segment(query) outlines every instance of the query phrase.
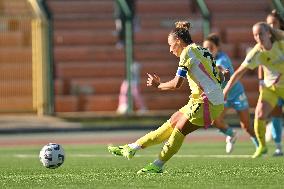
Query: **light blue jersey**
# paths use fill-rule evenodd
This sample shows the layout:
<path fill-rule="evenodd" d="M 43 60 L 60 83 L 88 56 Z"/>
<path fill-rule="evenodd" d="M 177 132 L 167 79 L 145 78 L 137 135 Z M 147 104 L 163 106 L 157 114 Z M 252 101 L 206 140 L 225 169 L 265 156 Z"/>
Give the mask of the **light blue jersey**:
<path fill-rule="evenodd" d="M 230 90 L 227 96 L 225 107 L 231 107 L 237 110 L 242 110 L 248 108 L 248 103 L 247 98 L 244 92 L 244 88 L 242 84 L 238 81 Z M 231 61 L 227 55 L 223 52 L 218 52 L 216 58 L 215 56 L 216 64 L 217 66 L 221 66 L 224 69 L 229 69 L 230 73 L 230 76 L 232 76 L 234 72 L 234 70 Z M 224 88 L 226 86 L 227 82 L 222 82 L 222 88 Z"/>

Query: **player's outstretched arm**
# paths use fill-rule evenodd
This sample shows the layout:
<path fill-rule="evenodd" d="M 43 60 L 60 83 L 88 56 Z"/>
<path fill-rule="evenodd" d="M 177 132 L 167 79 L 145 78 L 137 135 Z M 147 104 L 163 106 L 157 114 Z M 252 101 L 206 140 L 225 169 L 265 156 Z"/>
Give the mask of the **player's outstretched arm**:
<path fill-rule="evenodd" d="M 147 73 L 148 78 L 147 81 L 147 86 L 151 86 L 157 88 L 161 90 L 174 90 L 180 88 L 182 85 L 184 78 L 177 76 L 175 76 L 175 78 L 167 82 L 161 83 L 160 81 L 160 77 L 155 74 L 152 75 L 152 74 Z"/>
<path fill-rule="evenodd" d="M 247 72 L 248 68 L 247 68 L 244 66 L 240 65 L 240 66 L 234 73 L 231 77 L 224 89 L 223 92 L 225 98 L 226 98 L 229 91 L 236 82 L 240 80 L 245 73 Z"/>

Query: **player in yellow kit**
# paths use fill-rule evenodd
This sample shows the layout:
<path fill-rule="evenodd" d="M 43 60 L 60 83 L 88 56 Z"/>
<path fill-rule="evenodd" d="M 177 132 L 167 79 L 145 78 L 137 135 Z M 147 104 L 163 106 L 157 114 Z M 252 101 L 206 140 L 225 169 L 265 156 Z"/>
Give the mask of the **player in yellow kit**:
<path fill-rule="evenodd" d="M 274 153 L 273 156 L 276 157 L 283 156 L 282 145 L 282 131 L 283 123 L 282 112 L 282 108 L 284 104 L 284 99 L 279 99 L 277 105 L 271 113 L 271 120 L 268 124 L 266 128 L 266 135 L 265 133 L 266 142 L 270 140 L 271 139 L 273 139 L 276 148 Z M 279 76 L 279 72 L 271 71 L 265 68 L 266 67 L 259 66 L 258 72 L 259 84 L 259 88 L 261 91 L 263 86 L 269 86 L 275 82 Z M 284 21 L 278 12 L 274 9 L 272 12 L 267 15 L 266 19 L 266 23 L 272 27 L 273 28 L 283 32 L 284 30 Z M 284 35 L 283 38 L 284 40 Z"/>
<path fill-rule="evenodd" d="M 153 162 L 138 171 L 138 173 L 163 173 L 163 166 L 174 154 L 178 152 L 186 135 L 198 129 L 210 126 L 213 120 L 220 115 L 224 108 L 224 98 L 221 87 L 220 74 L 223 78 L 223 75 L 219 73 L 214 60 L 212 56 L 207 49 L 197 45 L 191 40 L 191 36 L 189 31 L 190 27 L 190 22 L 177 22 L 175 28 L 170 33 L 168 37 L 168 43 L 170 47 L 170 52 L 180 58 L 179 64 L 177 69 L 176 76 L 171 80 L 167 82 L 161 82 L 159 76 L 153 74 L 148 74 L 147 86 L 156 88 L 160 90 L 174 90 L 180 87 L 185 79 L 187 78 L 191 91 L 191 94 L 188 103 L 178 111 L 173 114 L 170 119 L 156 130 L 149 133 L 137 140 L 136 142 L 122 146 L 109 146 L 108 149 L 111 153 L 131 159 L 139 149 L 143 149 L 156 144 L 159 144 L 167 140 L 162 149 L 157 159 Z"/>
<path fill-rule="evenodd" d="M 244 61 L 232 76 L 230 80 L 227 84 L 223 92 L 225 97 L 227 96 L 229 90 L 244 74 L 249 69 L 254 69 L 260 65 L 264 66 L 265 68 L 275 72 L 279 72 L 279 76 L 272 85 L 265 87 L 260 91 L 260 95 L 255 111 L 254 127 L 255 131 L 259 144 L 259 146 L 256 151 L 253 155 L 252 158 L 260 157 L 263 154 L 267 153 L 267 149 L 265 139 L 265 127 L 268 116 L 276 105 L 279 98 L 284 98 L 284 76 L 283 78 L 284 70 L 284 41 L 277 34 L 282 32 L 275 33 L 277 30 L 272 29 L 269 25 L 264 22 L 259 22 L 252 27 L 254 38 L 257 43 L 255 47 L 250 51 Z"/>

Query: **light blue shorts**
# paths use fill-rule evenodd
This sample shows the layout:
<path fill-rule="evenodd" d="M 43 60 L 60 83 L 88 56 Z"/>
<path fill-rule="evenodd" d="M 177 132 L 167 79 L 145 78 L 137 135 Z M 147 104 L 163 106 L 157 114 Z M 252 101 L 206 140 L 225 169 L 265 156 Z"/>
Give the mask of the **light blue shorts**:
<path fill-rule="evenodd" d="M 228 108 L 232 108 L 236 110 L 237 111 L 239 111 L 249 108 L 248 101 L 247 97 L 244 92 L 242 93 L 241 93 L 234 98 L 226 101 L 225 103 L 225 107 Z"/>

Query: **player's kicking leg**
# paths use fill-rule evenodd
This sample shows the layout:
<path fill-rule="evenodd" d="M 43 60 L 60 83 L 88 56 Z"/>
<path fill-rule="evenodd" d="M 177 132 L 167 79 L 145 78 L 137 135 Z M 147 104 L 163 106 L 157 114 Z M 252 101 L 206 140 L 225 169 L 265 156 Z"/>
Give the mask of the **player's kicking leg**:
<path fill-rule="evenodd" d="M 117 156 L 122 156 L 128 159 L 132 159 L 138 149 L 132 148 L 127 144 L 123 146 L 108 146 L 108 151 Z"/>
<path fill-rule="evenodd" d="M 117 156 L 122 156 L 128 159 L 129 159 L 133 158 L 136 152 L 141 149 L 144 148 L 157 144 L 159 144 L 163 142 L 168 139 L 171 134 L 173 130 L 172 126 L 169 120 L 156 130 L 149 133 L 139 139 L 134 143 L 128 144 L 121 146 L 108 146 L 108 151 Z"/>

